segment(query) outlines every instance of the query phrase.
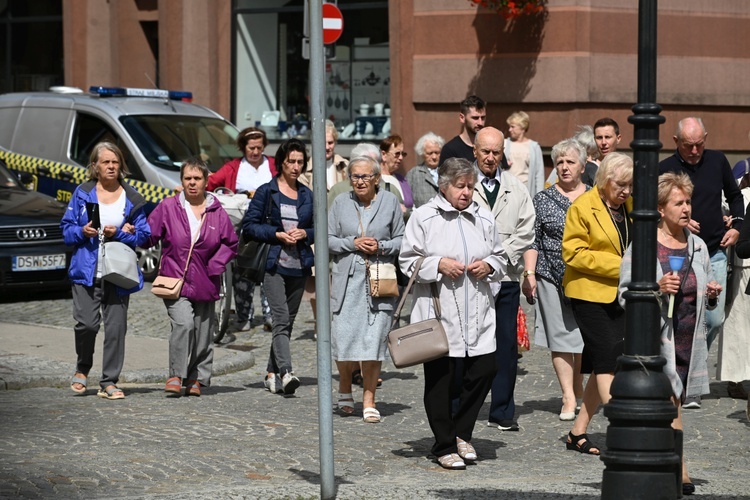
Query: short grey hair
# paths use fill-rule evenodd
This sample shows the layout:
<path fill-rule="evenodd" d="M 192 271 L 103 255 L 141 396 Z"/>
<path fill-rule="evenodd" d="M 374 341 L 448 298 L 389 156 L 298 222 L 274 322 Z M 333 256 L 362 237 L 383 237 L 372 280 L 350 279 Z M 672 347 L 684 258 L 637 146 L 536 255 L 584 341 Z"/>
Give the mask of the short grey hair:
<path fill-rule="evenodd" d="M 369 156 L 362 155 L 356 156 L 351 159 L 347 168 L 347 175 L 351 174 L 351 169 L 354 165 L 365 164 L 371 166 L 372 170 L 372 173 L 379 176 L 381 174 L 381 170 L 380 163 L 374 159 Z"/>
<path fill-rule="evenodd" d="M 578 128 L 573 138 L 581 144 L 585 150 L 587 156 L 594 158 L 598 157 L 598 150 L 593 129 L 590 125 L 580 125 Z"/>
<path fill-rule="evenodd" d="M 579 164 L 583 167 L 586 165 L 587 155 L 582 144 L 577 140 L 573 138 L 565 139 L 554 145 L 551 151 L 551 155 L 554 168 L 555 167 L 559 158 L 564 155 L 571 152 L 578 157 Z"/>
<path fill-rule="evenodd" d="M 362 142 L 358 144 L 352 149 L 351 154 L 351 158 L 361 157 L 362 156 L 369 157 L 378 163 L 382 163 L 382 158 L 379 147 L 371 143 Z"/>
<path fill-rule="evenodd" d="M 444 139 L 436 134 L 432 132 L 428 132 L 419 138 L 414 148 L 418 156 L 423 157 L 427 143 L 433 143 L 438 145 L 442 149 L 445 143 Z"/>
<path fill-rule="evenodd" d="M 438 185 L 441 191 L 445 189 L 459 178 L 469 176 L 476 182 L 477 180 L 477 173 L 473 164 L 464 158 L 453 157 L 446 160 L 438 168 Z"/>

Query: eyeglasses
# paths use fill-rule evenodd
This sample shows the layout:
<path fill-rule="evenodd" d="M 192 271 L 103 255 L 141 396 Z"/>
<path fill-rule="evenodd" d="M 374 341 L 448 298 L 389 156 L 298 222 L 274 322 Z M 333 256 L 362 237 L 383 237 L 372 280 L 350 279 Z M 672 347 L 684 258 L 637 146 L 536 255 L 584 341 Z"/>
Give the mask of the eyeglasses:
<path fill-rule="evenodd" d="M 396 152 L 391 152 L 391 153 L 394 157 L 399 158 L 399 157 L 403 158 L 407 157 L 407 153 L 402 151 L 394 151 Z"/>
<path fill-rule="evenodd" d="M 350 180 L 354 182 L 365 181 L 363 182 L 368 182 L 373 179 L 376 175 L 374 174 L 368 174 L 364 175 L 349 175 Z"/>

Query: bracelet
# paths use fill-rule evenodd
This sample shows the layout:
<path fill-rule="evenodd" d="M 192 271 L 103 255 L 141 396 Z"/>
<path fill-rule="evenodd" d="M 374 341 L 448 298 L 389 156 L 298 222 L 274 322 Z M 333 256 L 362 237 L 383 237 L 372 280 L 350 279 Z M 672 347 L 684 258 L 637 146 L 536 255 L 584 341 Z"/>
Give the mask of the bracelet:
<path fill-rule="evenodd" d="M 523 277 L 527 277 L 530 275 L 534 275 L 536 274 L 534 270 L 524 270 L 523 273 Z"/>

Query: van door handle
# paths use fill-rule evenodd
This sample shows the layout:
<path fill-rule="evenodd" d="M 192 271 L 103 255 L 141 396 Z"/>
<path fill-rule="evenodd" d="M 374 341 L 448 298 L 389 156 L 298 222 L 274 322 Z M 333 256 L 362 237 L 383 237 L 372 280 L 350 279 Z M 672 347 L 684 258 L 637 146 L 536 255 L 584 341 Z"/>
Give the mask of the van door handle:
<path fill-rule="evenodd" d="M 37 173 L 43 175 L 48 176 L 52 173 L 51 172 L 48 167 L 42 166 L 37 166 Z"/>
<path fill-rule="evenodd" d="M 66 171 L 62 171 L 58 173 L 61 179 L 69 182 L 73 181 L 74 177 L 72 173 Z"/>

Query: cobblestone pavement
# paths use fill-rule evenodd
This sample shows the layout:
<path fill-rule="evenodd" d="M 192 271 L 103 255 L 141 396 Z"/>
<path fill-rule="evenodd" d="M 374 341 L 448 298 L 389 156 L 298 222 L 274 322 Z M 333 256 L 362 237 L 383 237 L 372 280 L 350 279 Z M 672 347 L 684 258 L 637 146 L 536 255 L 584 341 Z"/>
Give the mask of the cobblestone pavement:
<path fill-rule="evenodd" d="M 126 400 L 108 401 L 93 396 L 77 397 L 67 389 L 52 388 L 0 391 L 0 498 L 138 498 L 161 499 L 204 498 L 233 499 L 242 498 L 293 499 L 316 498 L 320 495 L 316 366 L 316 348 L 309 304 L 304 303 L 291 342 L 295 369 L 303 384 L 294 397 L 285 398 L 263 391 L 262 379 L 271 336 L 259 327 L 230 339 L 233 347 L 255 351 L 258 362 L 250 369 L 217 377 L 201 398 L 165 399 L 161 384 L 125 385 Z M 361 390 L 355 390 L 358 416 L 333 415 L 337 498 L 382 499 L 431 498 L 517 498 L 538 499 L 599 498 L 604 464 L 597 458 L 565 450 L 564 440 L 571 423 L 558 421 L 559 389 L 547 351 L 534 347 L 521 361 L 516 392 L 517 414 L 521 432 L 504 433 L 486 426 L 487 405 L 482 409 L 473 440 L 481 460 L 464 471 L 443 471 L 429 455 L 432 439 L 421 400 L 423 384 L 421 368 L 399 370 L 384 364 L 383 387 L 377 392 L 378 406 L 385 420 L 379 424 L 364 424 L 361 419 Z M 745 402 L 726 397 L 726 384 L 713 382 L 711 396 L 704 398 L 702 410 L 686 410 L 685 450 L 691 474 L 701 496 L 722 499 L 747 497 L 750 460 Z M 33 322 L 70 328 L 70 299 L 60 298 L 34 302 L 7 302 L 1 305 L 3 322 Z M 164 336 L 169 329 L 163 306 L 146 293 L 139 293 L 131 301 L 131 335 Z M 595 442 L 604 445 L 607 421 L 599 412 L 588 432 Z"/>

